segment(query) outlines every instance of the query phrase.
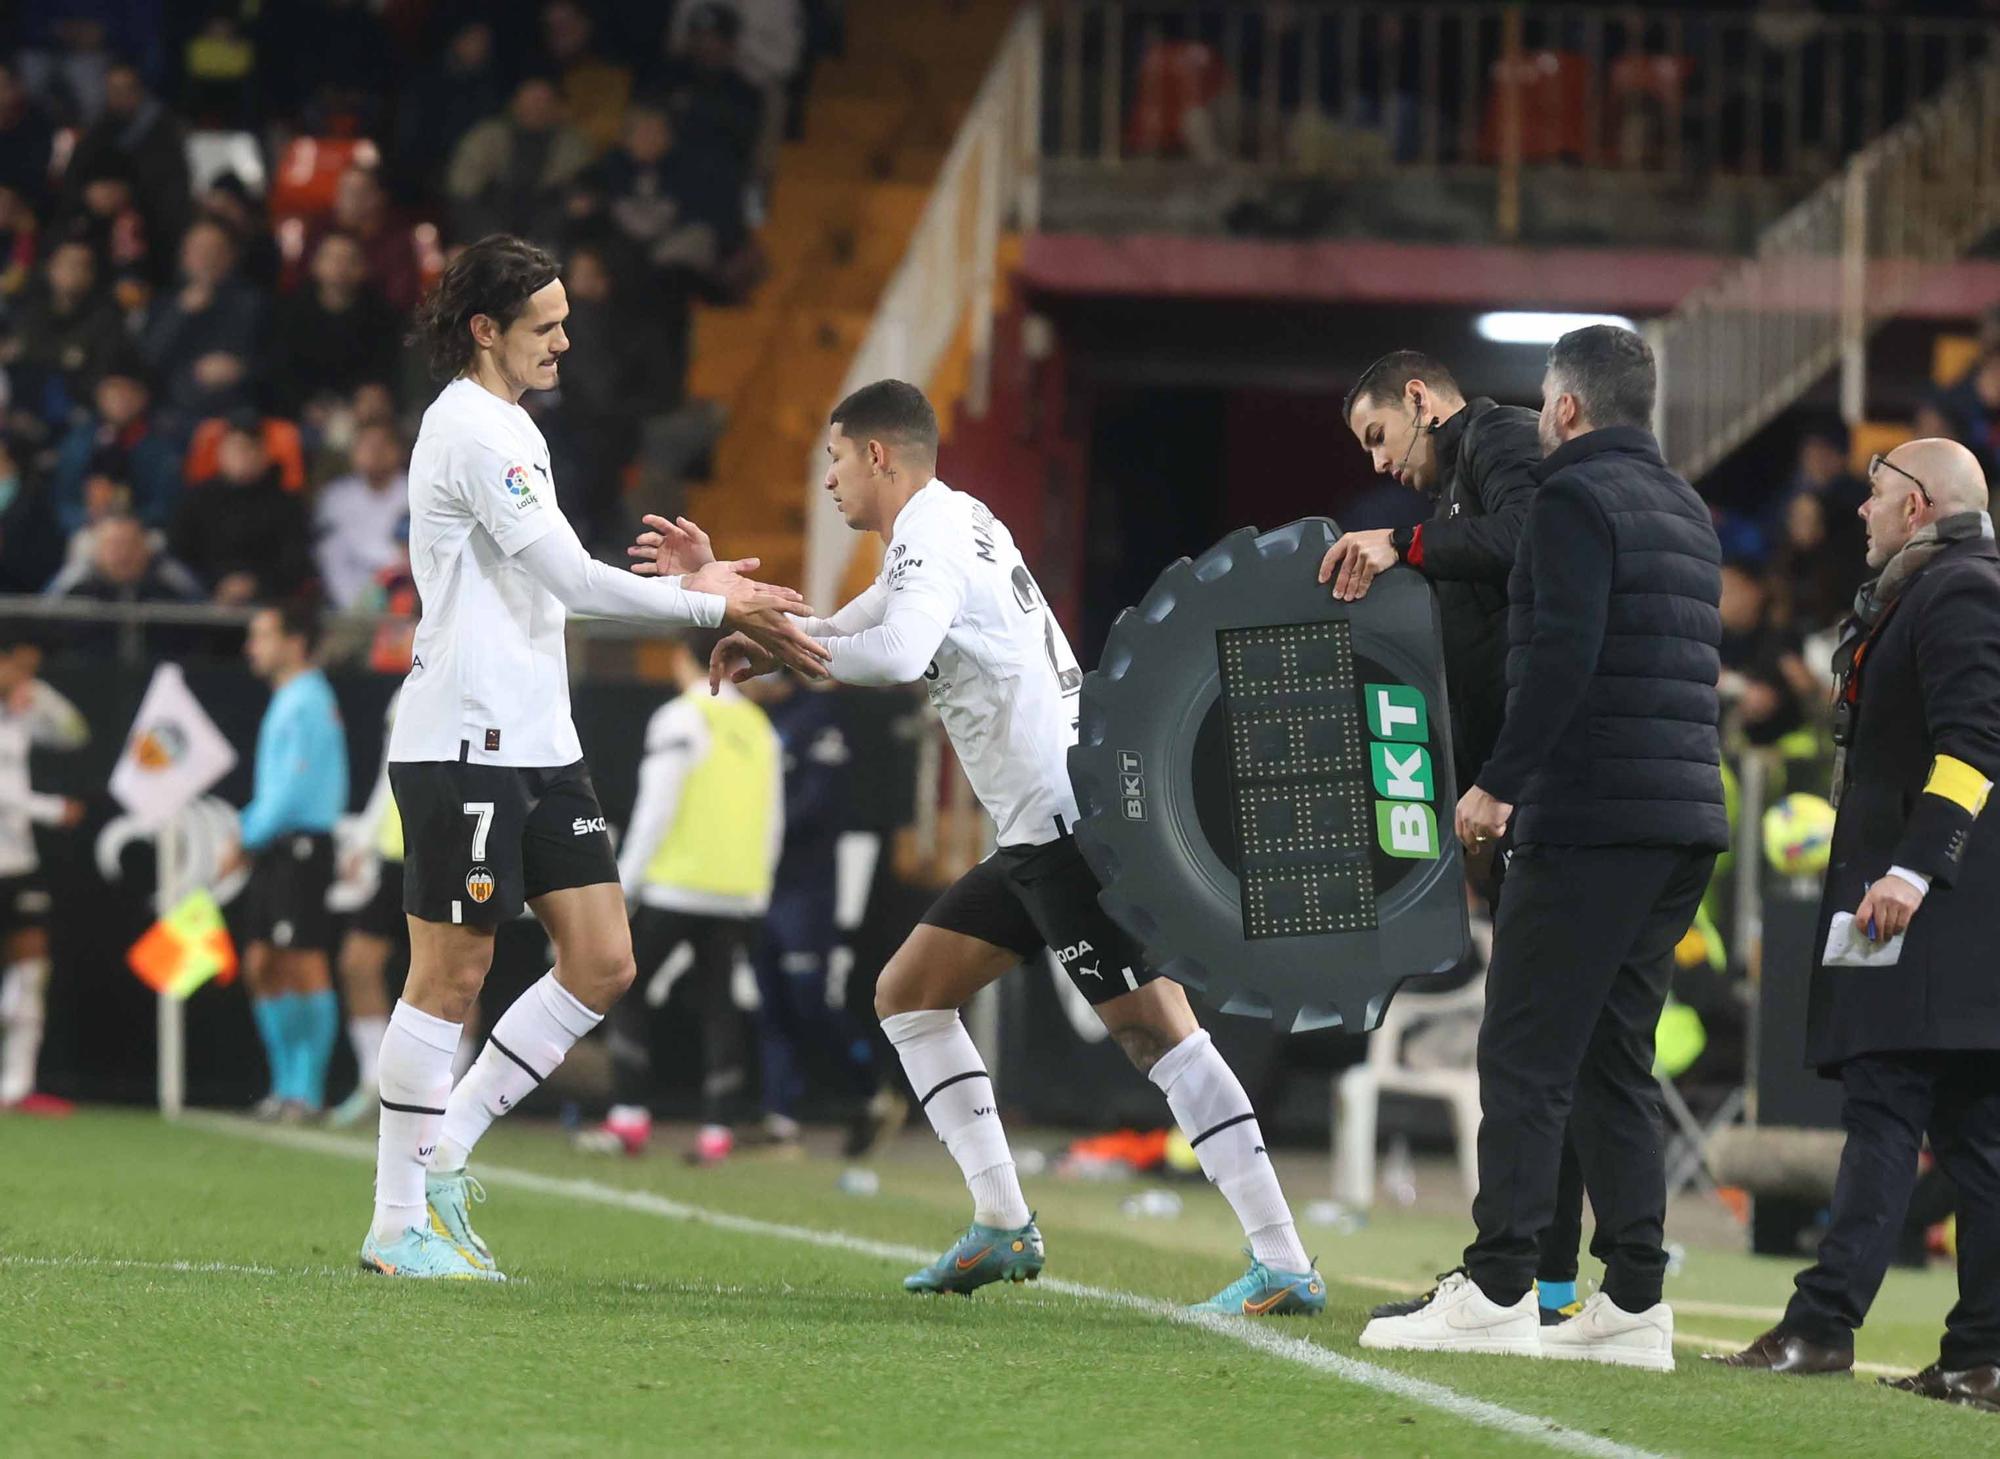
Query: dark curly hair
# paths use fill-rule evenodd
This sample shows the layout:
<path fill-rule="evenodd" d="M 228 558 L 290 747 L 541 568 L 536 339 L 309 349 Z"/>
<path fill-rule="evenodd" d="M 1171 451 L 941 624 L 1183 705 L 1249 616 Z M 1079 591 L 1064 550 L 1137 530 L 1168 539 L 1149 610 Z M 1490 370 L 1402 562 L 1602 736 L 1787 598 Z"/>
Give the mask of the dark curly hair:
<path fill-rule="evenodd" d="M 469 246 L 450 266 L 418 307 L 408 343 L 425 351 L 433 377 L 442 383 L 463 374 L 471 364 L 476 348 L 468 326 L 476 314 L 488 316 L 503 330 L 519 317 L 529 297 L 557 279 L 559 271 L 554 256 L 519 237 L 494 233 Z"/>

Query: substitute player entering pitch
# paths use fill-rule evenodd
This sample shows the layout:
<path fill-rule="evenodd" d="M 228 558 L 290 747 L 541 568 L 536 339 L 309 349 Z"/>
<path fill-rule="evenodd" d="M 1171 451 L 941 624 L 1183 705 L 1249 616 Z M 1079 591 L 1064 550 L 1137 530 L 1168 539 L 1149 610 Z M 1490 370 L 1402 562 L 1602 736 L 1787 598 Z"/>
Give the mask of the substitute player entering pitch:
<path fill-rule="evenodd" d="M 830 619 L 806 619 L 803 628 L 823 642 L 836 680 L 877 686 L 924 680 L 980 801 L 998 824 L 998 850 L 945 892 L 890 961 L 878 983 L 876 1009 L 936 1132 L 958 1162 L 974 1198 L 974 1224 L 932 1264 L 904 1279 L 910 1292 L 970 1292 L 992 1281 L 1033 1279 L 1044 1265 L 1044 1244 L 1021 1190 L 986 1069 L 957 1012 L 974 994 L 1047 944 L 1131 1061 L 1161 1089 L 1208 1177 L 1231 1203 L 1247 1235 L 1252 1260 L 1246 1273 L 1199 1308 L 1234 1315 L 1318 1313 L 1325 1305 L 1325 1285 L 1303 1249 L 1249 1101 L 1239 1082 L 1194 1016 L 1182 988 L 1145 967 L 1134 944 L 1098 906 L 1099 886 L 1068 833 L 1078 815 L 1065 764 L 1074 741 L 1081 671 L 1009 532 L 982 503 L 935 478 L 938 426 L 929 402 L 913 385 L 885 380 L 856 391 L 832 412 L 825 485 L 851 529 L 877 532 L 888 544 L 878 581 Z M 746 635 L 732 635 L 716 647 L 710 676 L 741 679 L 777 667 L 771 652 Z"/>
<path fill-rule="evenodd" d="M 409 467 L 411 565 L 424 610 L 390 742 L 389 775 L 406 834 L 404 905 L 411 932 L 410 976 L 390 1019 L 377 1067 L 381 1102 L 375 1214 L 360 1254 L 363 1269 L 396 1277 L 502 1279 L 469 1219 L 468 1200 L 483 1197 L 464 1169 L 468 1152 L 491 1124 L 545 1079 L 634 979 L 634 962 L 615 857 L 570 713 L 564 629 L 567 612 L 682 626 L 727 624 L 797 671 L 822 677 L 825 653 L 786 616 L 806 612 L 795 593 L 746 579 L 756 560 L 708 563 L 692 574 L 647 581 L 591 560 L 557 505 L 545 440 L 519 402 L 525 391 L 556 386 L 569 306 L 553 258 L 524 241 L 496 234 L 473 245 L 451 265 L 419 315 L 417 335 L 445 387 L 426 412 Z M 555 943 L 557 965 L 501 1015 L 476 1063 L 454 1089 L 450 1069 L 464 1019 L 490 969 L 496 928 L 526 904 Z"/>

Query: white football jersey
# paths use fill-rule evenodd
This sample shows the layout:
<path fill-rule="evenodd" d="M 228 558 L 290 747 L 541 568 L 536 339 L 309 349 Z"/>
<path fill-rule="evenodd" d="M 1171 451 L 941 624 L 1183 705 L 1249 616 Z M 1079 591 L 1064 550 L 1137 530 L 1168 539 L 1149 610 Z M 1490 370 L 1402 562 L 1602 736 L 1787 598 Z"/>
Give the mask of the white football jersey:
<path fill-rule="evenodd" d="M 31 825 L 59 823 L 68 804 L 63 797 L 33 792 L 30 782 L 29 755 L 35 745 L 70 751 L 89 741 L 88 725 L 72 703 L 45 683 L 35 679 L 28 694 L 26 707 L 18 711 L 7 701 L 0 698 L 0 877 L 22 876 L 36 871 L 39 864 Z"/>
<path fill-rule="evenodd" d="M 878 583 L 886 603 L 908 593 L 930 600 L 951 617 L 943 641 L 925 675 L 926 688 L 980 801 L 996 822 L 1000 845 L 1039 845 L 1057 838 L 1057 818 L 1073 827 L 1078 813 L 1067 770 L 1067 751 L 1076 741 L 1081 672 L 1071 649 L 1008 530 L 984 504 L 934 478 L 906 504 L 896 521 Z"/>
<path fill-rule="evenodd" d="M 396 762 L 454 760 L 549 769 L 581 759 L 581 747 L 571 717 L 562 605 L 515 557 L 549 532 L 574 533 L 555 501 L 547 443 L 527 412 L 463 377 L 447 385 L 425 413 L 409 467 L 410 557 L 423 613 L 390 742 L 389 758 Z"/>

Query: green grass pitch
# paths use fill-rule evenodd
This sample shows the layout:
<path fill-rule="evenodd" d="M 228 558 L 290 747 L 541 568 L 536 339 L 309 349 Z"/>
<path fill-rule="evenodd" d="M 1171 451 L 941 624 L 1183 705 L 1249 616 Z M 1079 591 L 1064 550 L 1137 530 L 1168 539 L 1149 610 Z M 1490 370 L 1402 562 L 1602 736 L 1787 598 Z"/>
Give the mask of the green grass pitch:
<path fill-rule="evenodd" d="M 1196 1187 L 1179 1221 L 1130 1221 L 1117 1208 L 1133 1186 L 1028 1181 L 1051 1252 L 1047 1281 L 960 1298 L 917 1299 L 900 1292 L 907 1253 L 939 1250 L 965 1220 L 965 1195 L 943 1153 L 916 1135 L 885 1165 L 878 1197 L 842 1195 L 835 1161 L 738 1162 L 697 1172 L 668 1159 L 597 1161 L 571 1154 L 551 1129 L 502 1126 L 478 1153 L 491 1198 L 476 1218 L 515 1282 L 432 1286 L 364 1277 L 353 1264 L 368 1206 L 372 1139 L 267 1133 L 208 1119 L 172 1127 L 144 1114 L 87 1112 L 64 1122 L 0 1122 L 0 1447 L 6 1455 L 495 1453 L 502 1454 L 1120 1455 L 1699 1456 L 1952 1456 L 2000 1453 L 2000 1419 L 1881 1390 L 1872 1380 L 1786 1380 L 1708 1370 L 1688 1344 L 1673 1376 L 1518 1360 L 1362 1354 L 1353 1342 L 1371 1302 L 1448 1264 L 1466 1236 L 1459 1223 L 1399 1216 L 1347 1237 L 1307 1228 L 1333 1297 L 1322 1319 L 1204 1326 L 1175 1320 L 1171 1306 L 1209 1294 L 1240 1271 L 1236 1229 L 1219 1196 Z M 1792 1264 L 1699 1250 L 1669 1286 L 1682 1334 L 1728 1341 L 1754 1335 L 1788 1292 Z M 1907 1371 L 1929 1360 L 1952 1291 L 1948 1272 L 1893 1276 L 1859 1349 L 1862 1361 Z"/>

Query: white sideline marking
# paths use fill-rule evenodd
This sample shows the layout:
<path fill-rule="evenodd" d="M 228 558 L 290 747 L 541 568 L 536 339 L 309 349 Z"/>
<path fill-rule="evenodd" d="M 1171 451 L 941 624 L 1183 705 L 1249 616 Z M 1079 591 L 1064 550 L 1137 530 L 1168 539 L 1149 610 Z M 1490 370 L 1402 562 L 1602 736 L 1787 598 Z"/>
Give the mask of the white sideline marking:
<path fill-rule="evenodd" d="M 348 1274 L 328 1267 L 282 1269 L 257 1265 L 179 1260 L 173 1261 L 153 1261 L 82 1255 L 51 1257 L 0 1255 L 0 1266 L 71 1269 L 76 1268 L 130 1270 L 206 1274 L 222 1274 L 264 1277 L 287 1276 L 344 1276 Z"/>
<path fill-rule="evenodd" d="M 1175 1304 L 1134 1294 L 1046 1277 L 1036 1283 L 1042 1289 L 1206 1330 L 1252 1349 L 1379 1392 L 1429 1407 L 1476 1425 L 1522 1437 L 1564 1452 L 1599 1459 L 1663 1459 L 1659 1455 L 1467 1395 L 1440 1384 L 1382 1368 L 1246 1319 L 1194 1314 Z M 845 1251 L 902 1263 L 927 1263 L 936 1252 L 837 1232 L 780 1223 L 692 1206 L 655 1193 L 505 1167 L 481 1165 L 480 1178 L 487 1183 L 707 1225 L 720 1230 Z M 283 1146 L 367 1161 L 375 1156 L 373 1144 L 319 1132 L 258 1125 L 232 1118 L 194 1115 L 183 1121 L 204 1129 Z"/>

